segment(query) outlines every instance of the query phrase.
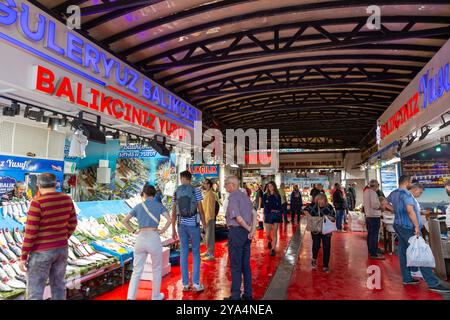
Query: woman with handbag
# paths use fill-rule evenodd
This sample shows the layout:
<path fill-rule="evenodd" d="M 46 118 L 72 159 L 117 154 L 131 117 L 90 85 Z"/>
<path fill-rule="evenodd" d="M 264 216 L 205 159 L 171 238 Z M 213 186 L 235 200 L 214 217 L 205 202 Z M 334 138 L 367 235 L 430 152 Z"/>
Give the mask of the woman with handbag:
<path fill-rule="evenodd" d="M 270 181 L 267 185 L 267 193 L 265 193 L 263 197 L 264 209 L 264 220 L 267 238 L 268 240 L 268 249 L 271 250 L 271 256 L 275 256 L 275 249 L 277 245 L 278 239 L 278 229 L 279 225 L 282 221 L 282 210 L 281 197 L 276 185 L 274 181 Z M 272 235 L 272 230 L 273 232 L 273 238 Z"/>
<path fill-rule="evenodd" d="M 163 249 L 160 237 L 160 234 L 165 232 L 169 227 L 171 223 L 171 218 L 166 208 L 159 202 L 155 199 L 156 191 L 154 186 L 146 184 L 141 194 L 143 202 L 135 207 L 124 219 L 123 223 L 129 232 L 138 234 L 138 236 L 134 250 L 134 256 L 133 271 L 128 291 L 127 300 L 135 300 L 136 294 L 141 276 L 143 272 L 148 255 L 150 255 L 152 260 L 152 271 L 153 275 L 152 288 L 152 300 L 164 300 L 164 294 L 160 292 L 162 273 L 162 253 Z M 133 230 L 129 223 L 129 219 L 136 217 L 139 225 L 139 229 Z M 161 214 L 165 217 L 167 221 L 162 230 L 158 230 Z"/>
<path fill-rule="evenodd" d="M 332 205 L 328 203 L 326 195 L 322 194 L 318 194 L 315 198 L 313 203 L 305 209 L 307 215 L 307 230 L 311 232 L 312 239 L 313 243 L 312 252 L 313 257 L 311 262 L 313 269 L 317 268 L 317 258 L 322 242 L 323 248 L 323 271 L 329 273 L 329 265 L 331 246 L 331 239 L 332 231 L 337 230 L 334 223 L 336 220 L 336 213 Z"/>

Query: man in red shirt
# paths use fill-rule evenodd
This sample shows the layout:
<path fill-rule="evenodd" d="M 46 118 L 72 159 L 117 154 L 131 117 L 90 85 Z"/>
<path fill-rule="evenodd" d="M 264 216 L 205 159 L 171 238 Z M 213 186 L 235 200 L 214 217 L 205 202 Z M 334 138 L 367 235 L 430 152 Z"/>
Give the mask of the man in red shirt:
<path fill-rule="evenodd" d="M 56 191 L 56 176 L 51 173 L 43 173 L 38 178 L 37 184 L 39 188 L 40 196 L 33 199 L 31 203 L 27 218 L 25 229 L 24 239 L 20 264 L 20 269 L 27 273 L 27 295 L 29 300 L 42 300 L 47 280 L 49 279 L 51 290 L 53 300 L 66 300 L 65 275 L 68 256 L 68 239 L 76 229 L 77 223 L 77 219 L 74 204 L 70 196 Z"/>

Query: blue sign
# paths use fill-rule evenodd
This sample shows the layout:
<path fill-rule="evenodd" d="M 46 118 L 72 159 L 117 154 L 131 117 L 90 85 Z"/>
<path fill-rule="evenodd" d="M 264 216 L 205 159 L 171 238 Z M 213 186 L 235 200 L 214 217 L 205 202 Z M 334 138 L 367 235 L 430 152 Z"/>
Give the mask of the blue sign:
<path fill-rule="evenodd" d="M 23 171 L 32 173 L 55 172 L 63 172 L 64 162 L 60 161 L 41 159 L 30 158 L 9 156 L 0 155 L 0 171 Z"/>
<path fill-rule="evenodd" d="M 24 37 L 33 42 L 43 41 L 45 49 L 75 63 L 99 76 L 98 78 L 92 76 L 50 56 L 0 32 L 0 37 L 28 51 L 98 84 L 106 87 L 107 83 L 97 78 L 112 79 L 118 86 L 123 87 L 151 102 L 155 103 L 177 116 L 166 113 L 165 115 L 182 122 L 178 117 L 193 122 L 200 119 L 200 111 L 186 103 L 149 79 L 141 75 L 120 61 L 113 58 L 107 58 L 106 53 L 96 48 L 74 33 L 66 30 L 58 30 L 55 20 L 48 19 L 43 15 L 31 16 L 29 6 L 25 3 L 20 3 L 20 10 L 14 0 L 6 0 L 6 4 L 0 2 L 0 26 L 10 26 L 19 21 L 19 28 Z M 56 40 L 57 33 L 67 33 L 67 37 L 65 43 L 58 44 Z"/>
<path fill-rule="evenodd" d="M 119 158 L 151 158 L 158 157 L 159 155 L 154 149 L 149 147 L 145 147 L 141 145 L 127 145 L 125 146 L 124 146 L 120 149 Z"/>
<path fill-rule="evenodd" d="M 8 176 L 0 176 L 0 194 L 4 194 L 8 192 L 14 188 L 14 184 L 16 183 L 16 179 L 12 177 Z"/>
<path fill-rule="evenodd" d="M 48 172 L 55 174 L 57 178 L 57 190 L 60 191 L 63 183 L 63 176 L 64 162 L 62 161 L 21 157 L 0 155 L 0 194 L 2 194 L 12 190 L 15 182 L 20 181 L 25 182 L 28 175 L 28 188 L 31 189 L 33 195 L 37 191 L 36 186 L 36 175 L 41 173 Z"/>
<path fill-rule="evenodd" d="M 449 62 L 443 66 L 440 67 L 438 72 L 431 76 L 430 75 L 430 69 L 421 77 L 419 85 L 419 93 L 423 95 L 423 108 L 426 109 L 430 105 L 440 98 L 446 93 L 450 92 L 450 85 Z"/>

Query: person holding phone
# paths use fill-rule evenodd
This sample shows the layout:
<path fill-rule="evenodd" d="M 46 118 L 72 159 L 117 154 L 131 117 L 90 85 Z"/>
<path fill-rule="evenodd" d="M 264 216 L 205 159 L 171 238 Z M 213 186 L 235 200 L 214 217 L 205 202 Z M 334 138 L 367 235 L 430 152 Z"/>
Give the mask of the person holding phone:
<path fill-rule="evenodd" d="M 147 183 L 144 187 L 141 194 L 143 202 L 139 204 L 127 215 L 123 221 L 124 225 L 130 233 L 136 233 L 138 236 L 134 251 L 133 271 L 128 290 L 127 300 L 135 300 L 138 287 L 148 255 L 151 255 L 153 280 L 152 283 L 152 300 L 164 300 L 164 294 L 160 292 L 162 276 L 162 255 L 163 249 L 160 237 L 160 234 L 165 232 L 169 227 L 171 223 L 171 218 L 166 208 L 160 202 L 155 199 L 156 191 L 155 187 Z M 138 219 L 139 229 L 135 230 L 130 226 L 129 222 L 134 216 Z M 160 231 L 158 228 L 161 216 L 166 217 L 166 223 Z"/>

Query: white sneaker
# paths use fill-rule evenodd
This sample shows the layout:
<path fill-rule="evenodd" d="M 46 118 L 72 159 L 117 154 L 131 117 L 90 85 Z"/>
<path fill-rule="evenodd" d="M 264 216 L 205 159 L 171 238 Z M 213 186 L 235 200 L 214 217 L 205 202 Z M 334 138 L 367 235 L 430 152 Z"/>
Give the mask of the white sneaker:
<path fill-rule="evenodd" d="M 154 300 L 164 300 L 165 296 L 165 294 L 164 293 L 160 293 L 158 297 L 151 299 Z"/>
<path fill-rule="evenodd" d="M 204 286 L 201 284 L 193 284 L 193 291 L 195 292 L 199 292 L 204 291 Z"/>
<path fill-rule="evenodd" d="M 419 270 L 415 272 L 411 272 L 411 276 L 414 278 L 422 278 L 423 280 L 423 276 L 420 270 Z"/>

